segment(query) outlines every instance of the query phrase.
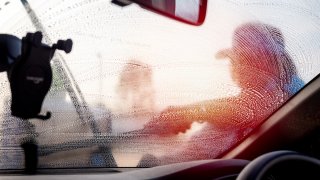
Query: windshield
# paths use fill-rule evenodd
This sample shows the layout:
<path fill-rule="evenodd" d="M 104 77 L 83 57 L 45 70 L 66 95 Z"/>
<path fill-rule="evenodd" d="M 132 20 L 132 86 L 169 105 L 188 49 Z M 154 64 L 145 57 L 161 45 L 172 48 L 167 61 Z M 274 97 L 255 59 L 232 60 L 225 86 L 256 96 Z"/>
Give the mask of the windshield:
<path fill-rule="evenodd" d="M 206 20 L 202 26 L 192 26 L 177 22 L 150 12 L 135 5 L 122 8 L 103 0 L 82 0 L 78 1 L 50 0 L 45 1 L 31 0 L 22 2 L 9 0 L 0 2 L 0 33 L 14 35 L 21 38 L 28 32 L 42 31 L 45 37 L 43 42 L 51 44 L 59 39 L 71 38 L 74 43 L 72 53 L 66 54 L 57 52 L 51 63 L 53 70 L 53 81 L 51 89 L 43 103 L 42 112 L 52 111 L 52 118 L 46 121 L 34 119 L 24 120 L 11 116 L 10 107 L 11 97 L 9 84 L 6 73 L 0 73 L 0 169 L 22 169 L 24 165 L 24 154 L 20 144 L 29 139 L 35 140 L 38 146 L 39 168 L 94 167 L 147 167 L 194 160 L 215 158 L 243 139 L 320 72 L 320 4 L 318 0 L 300 1 L 269 0 L 265 1 L 223 0 L 209 1 Z"/>

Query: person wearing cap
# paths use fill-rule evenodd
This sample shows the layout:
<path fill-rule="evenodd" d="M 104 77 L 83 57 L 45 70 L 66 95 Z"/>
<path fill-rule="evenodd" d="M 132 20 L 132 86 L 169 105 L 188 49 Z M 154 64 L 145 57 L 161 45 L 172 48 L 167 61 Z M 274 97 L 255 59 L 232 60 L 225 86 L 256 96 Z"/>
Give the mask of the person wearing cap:
<path fill-rule="evenodd" d="M 303 82 L 297 75 L 296 69 L 289 55 L 285 49 L 285 44 L 283 36 L 280 30 L 276 27 L 258 22 L 251 22 L 239 26 L 235 31 L 233 37 L 232 48 L 221 50 L 215 55 L 219 59 L 229 59 L 231 74 L 233 81 L 240 87 L 241 91 L 237 96 L 205 101 L 194 104 L 174 107 L 169 107 L 145 126 L 145 129 L 161 135 L 177 134 L 185 131 L 190 128 L 193 122 L 206 122 L 206 126 L 197 134 L 193 136 L 188 144 L 180 155 L 161 158 L 166 161 L 166 163 L 186 160 L 214 158 L 244 136 L 269 116 L 302 86 Z"/>

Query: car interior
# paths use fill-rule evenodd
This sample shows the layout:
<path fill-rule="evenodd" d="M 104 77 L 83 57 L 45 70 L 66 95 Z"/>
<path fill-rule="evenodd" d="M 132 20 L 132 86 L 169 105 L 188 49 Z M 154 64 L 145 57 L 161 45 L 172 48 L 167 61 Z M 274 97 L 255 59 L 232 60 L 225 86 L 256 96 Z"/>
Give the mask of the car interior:
<path fill-rule="evenodd" d="M 14 1 L 8 0 L 0 3 L 0 60 L 0 179 L 8 180 L 29 179 L 95 179 L 216 179 L 220 180 L 269 179 L 320 179 L 320 1 L 281 0 L 254 1 L 240 0 L 236 1 L 178 0 L 82 0 L 73 2 L 62 0 L 28 0 Z"/>

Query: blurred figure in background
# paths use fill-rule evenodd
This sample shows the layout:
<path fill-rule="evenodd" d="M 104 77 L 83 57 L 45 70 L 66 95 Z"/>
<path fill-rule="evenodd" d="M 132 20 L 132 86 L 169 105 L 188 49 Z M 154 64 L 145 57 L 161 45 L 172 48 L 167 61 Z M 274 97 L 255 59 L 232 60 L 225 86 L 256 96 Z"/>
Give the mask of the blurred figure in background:
<path fill-rule="evenodd" d="M 139 61 L 128 61 L 121 72 L 117 91 L 119 94 L 121 101 L 121 105 L 123 113 L 135 116 L 135 117 L 149 115 L 153 113 L 154 109 L 154 90 L 152 80 L 152 70 L 150 66 Z"/>

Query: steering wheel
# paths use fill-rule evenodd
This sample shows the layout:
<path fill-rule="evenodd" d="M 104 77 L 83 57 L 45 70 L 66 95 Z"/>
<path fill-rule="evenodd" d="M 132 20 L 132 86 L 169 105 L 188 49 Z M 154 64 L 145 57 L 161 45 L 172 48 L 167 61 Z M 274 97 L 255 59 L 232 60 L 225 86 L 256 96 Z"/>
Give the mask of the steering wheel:
<path fill-rule="evenodd" d="M 320 160 L 307 156 L 298 153 L 293 151 L 276 151 L 269 153 L 265 154 L 257 158 L 248 164 L 240 173 L 237 178 L 237 180 L 252 179 L 258 180 L 271 179 L 320 179 Z"/>

